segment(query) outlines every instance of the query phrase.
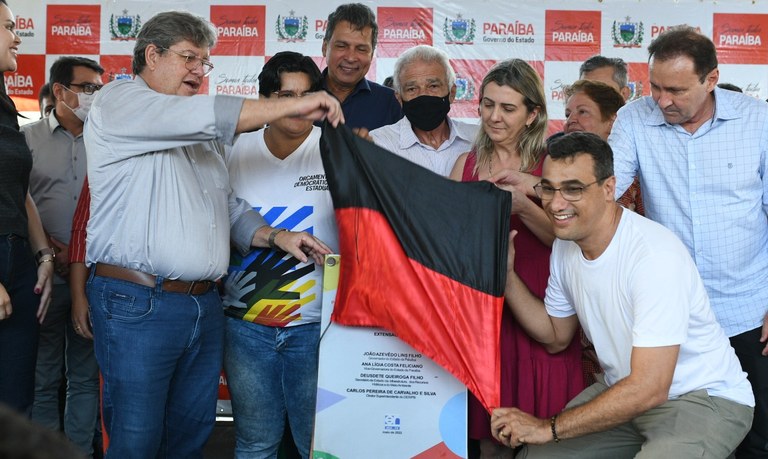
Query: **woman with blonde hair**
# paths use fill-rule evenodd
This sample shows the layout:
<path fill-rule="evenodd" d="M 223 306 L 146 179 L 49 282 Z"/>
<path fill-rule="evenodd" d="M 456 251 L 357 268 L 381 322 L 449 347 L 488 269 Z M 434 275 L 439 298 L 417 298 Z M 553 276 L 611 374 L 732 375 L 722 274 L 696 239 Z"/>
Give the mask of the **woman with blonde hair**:
<path fill-rule="evenodd" d="M 511 59 L 496 64 L 484 78 L 479 91 L 481 126 L 473 150 L 459 157 L 451 174 L 451 179 L 465 181 L 486 180 L 503 169 L 518 171 L 519 180 L 513 190 L 511 229 L 519 232 L 514 240 L 516 253 L 514 269 L 534 294 L 543 299 L 549 275 L 550 248 L 554 237 L 550 223 L 544 213 L 532 187 L 538 180 L 545 151 L 545 138 L 547 126 L 546 100 L 540 77 L 528 63 L 519 59 Z M 504 308 L 500 337 L 501 359 L 501 406 L 514 406 L 536 416 L 549 417 L 561 411 L 567 402 L 583 389 L 580 343 L 576 340 L 564 351 L 553 356 L 522 330 L 509 309 Z M 490 430 L 490 417 L 472 395 L 469 404 L 469 437 L 480 441 L 481 457 L 511 457 L 513 451 L 493 441 Z"/>

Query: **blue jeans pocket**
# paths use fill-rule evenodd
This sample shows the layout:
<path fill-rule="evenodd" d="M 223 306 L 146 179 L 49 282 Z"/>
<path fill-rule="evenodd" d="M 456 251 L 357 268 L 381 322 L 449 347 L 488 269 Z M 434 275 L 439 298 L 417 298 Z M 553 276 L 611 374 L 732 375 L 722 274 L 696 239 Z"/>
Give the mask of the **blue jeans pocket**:
<path fill-rule="evenodd" d="M 153 307 L 153 303 L 151 295 L 131 295 L 124 292 L 114 290 L 107 289 L 104 293 L 105 299 L 104 305 L 105 311 L 109 318 L 128 321 L 144 319 L 152 313 Z"/>

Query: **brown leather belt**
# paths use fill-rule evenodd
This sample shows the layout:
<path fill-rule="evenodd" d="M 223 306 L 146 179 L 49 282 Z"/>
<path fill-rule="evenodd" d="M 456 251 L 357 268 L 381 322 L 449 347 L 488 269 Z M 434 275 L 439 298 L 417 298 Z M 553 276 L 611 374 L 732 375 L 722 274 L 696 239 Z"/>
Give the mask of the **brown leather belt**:
<path fill-rule="evenodd" d="M 95 270 L 95 274 L 99 276 L 112 278 L 126 281 L 152 288 L 156 286 L 156 276 L 136 270 L 103 263 L 97 263 Z M 165 279 L 162 284 L 163 291 L 175 293 L 182 293 L 190 295 L 201 295 L 207 293 L 215 286 L 215 282 L 211 281 L 184 281 Z"/>

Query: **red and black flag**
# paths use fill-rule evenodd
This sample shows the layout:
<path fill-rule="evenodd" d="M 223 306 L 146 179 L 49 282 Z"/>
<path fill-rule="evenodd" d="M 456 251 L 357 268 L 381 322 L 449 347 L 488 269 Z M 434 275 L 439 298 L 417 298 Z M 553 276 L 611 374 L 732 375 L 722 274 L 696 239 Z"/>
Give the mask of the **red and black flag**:
<path fill-rule="evenodd" d="M 332 320 L 343 325 L 380 327 L 387 329 L 450 372 L 467 386 L 488 409 L 499 406 L 499 336 L 505 282 L 511 202 L 511 195 L 487 182 L 460 183 L 446 179 L 356 136 L 346 127 L 333 128 L 326 123 L 321 140 L 322 158 L 338 224 L 341 260 L 340 280 Z"/>

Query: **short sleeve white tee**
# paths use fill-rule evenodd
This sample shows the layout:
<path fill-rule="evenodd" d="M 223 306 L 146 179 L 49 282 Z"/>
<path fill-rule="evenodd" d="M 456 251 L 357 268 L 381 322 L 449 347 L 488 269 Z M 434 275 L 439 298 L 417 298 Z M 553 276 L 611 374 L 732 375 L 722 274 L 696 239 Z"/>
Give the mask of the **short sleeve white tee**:
<path fill-rule="evenodd" d="M 264 141 L 264 130 L 240 135 L 226 158 L 232 188 L 237 196 L 249 202 L 271 226 L 297 231 L 306 231 L 314 235 L 331 247 L 333 251 L 338 251 L 338 235 L 333 206 L 320 154 L 319 143 L 322 129 L 313 126 L 313 131 L 297 149 L 283 160 L 279 159 L 270 152 Z M 268 326 L 285 327 L 320 321 L 322 298 L 322 267 L 311 262 L 303 263 L 285 254 L 282 259 L 275 259 L 277 252 L 267 249 L 254 249 L 244 258 L 237 251 L 232 252 L 223 301 L 228 315 Z"/>
<path fill-rule="evenodd" d="M 673 398 L 697 390 L 706 389 L 710 395 L 721 397 L 754 407 L 754 399 L 750 385 L 725 334 L 715 318 L 700 276 L 687 250 L 674 234 L 661 225 L 631 212 L 624 211 L 614 236 L 606 250 L 595 260 L 586 260 L 576 242 L 556 240 L 552 250 L 551 271 L 545 302 L 548 313 L 555 317 L 566 317 L 576 313 L 586 334 L 594 345 L 608 385 L 612 385 L 630 374 L 630 358 L 633 347 L 654 347 L 681 345 L 669 397 Z"/>

